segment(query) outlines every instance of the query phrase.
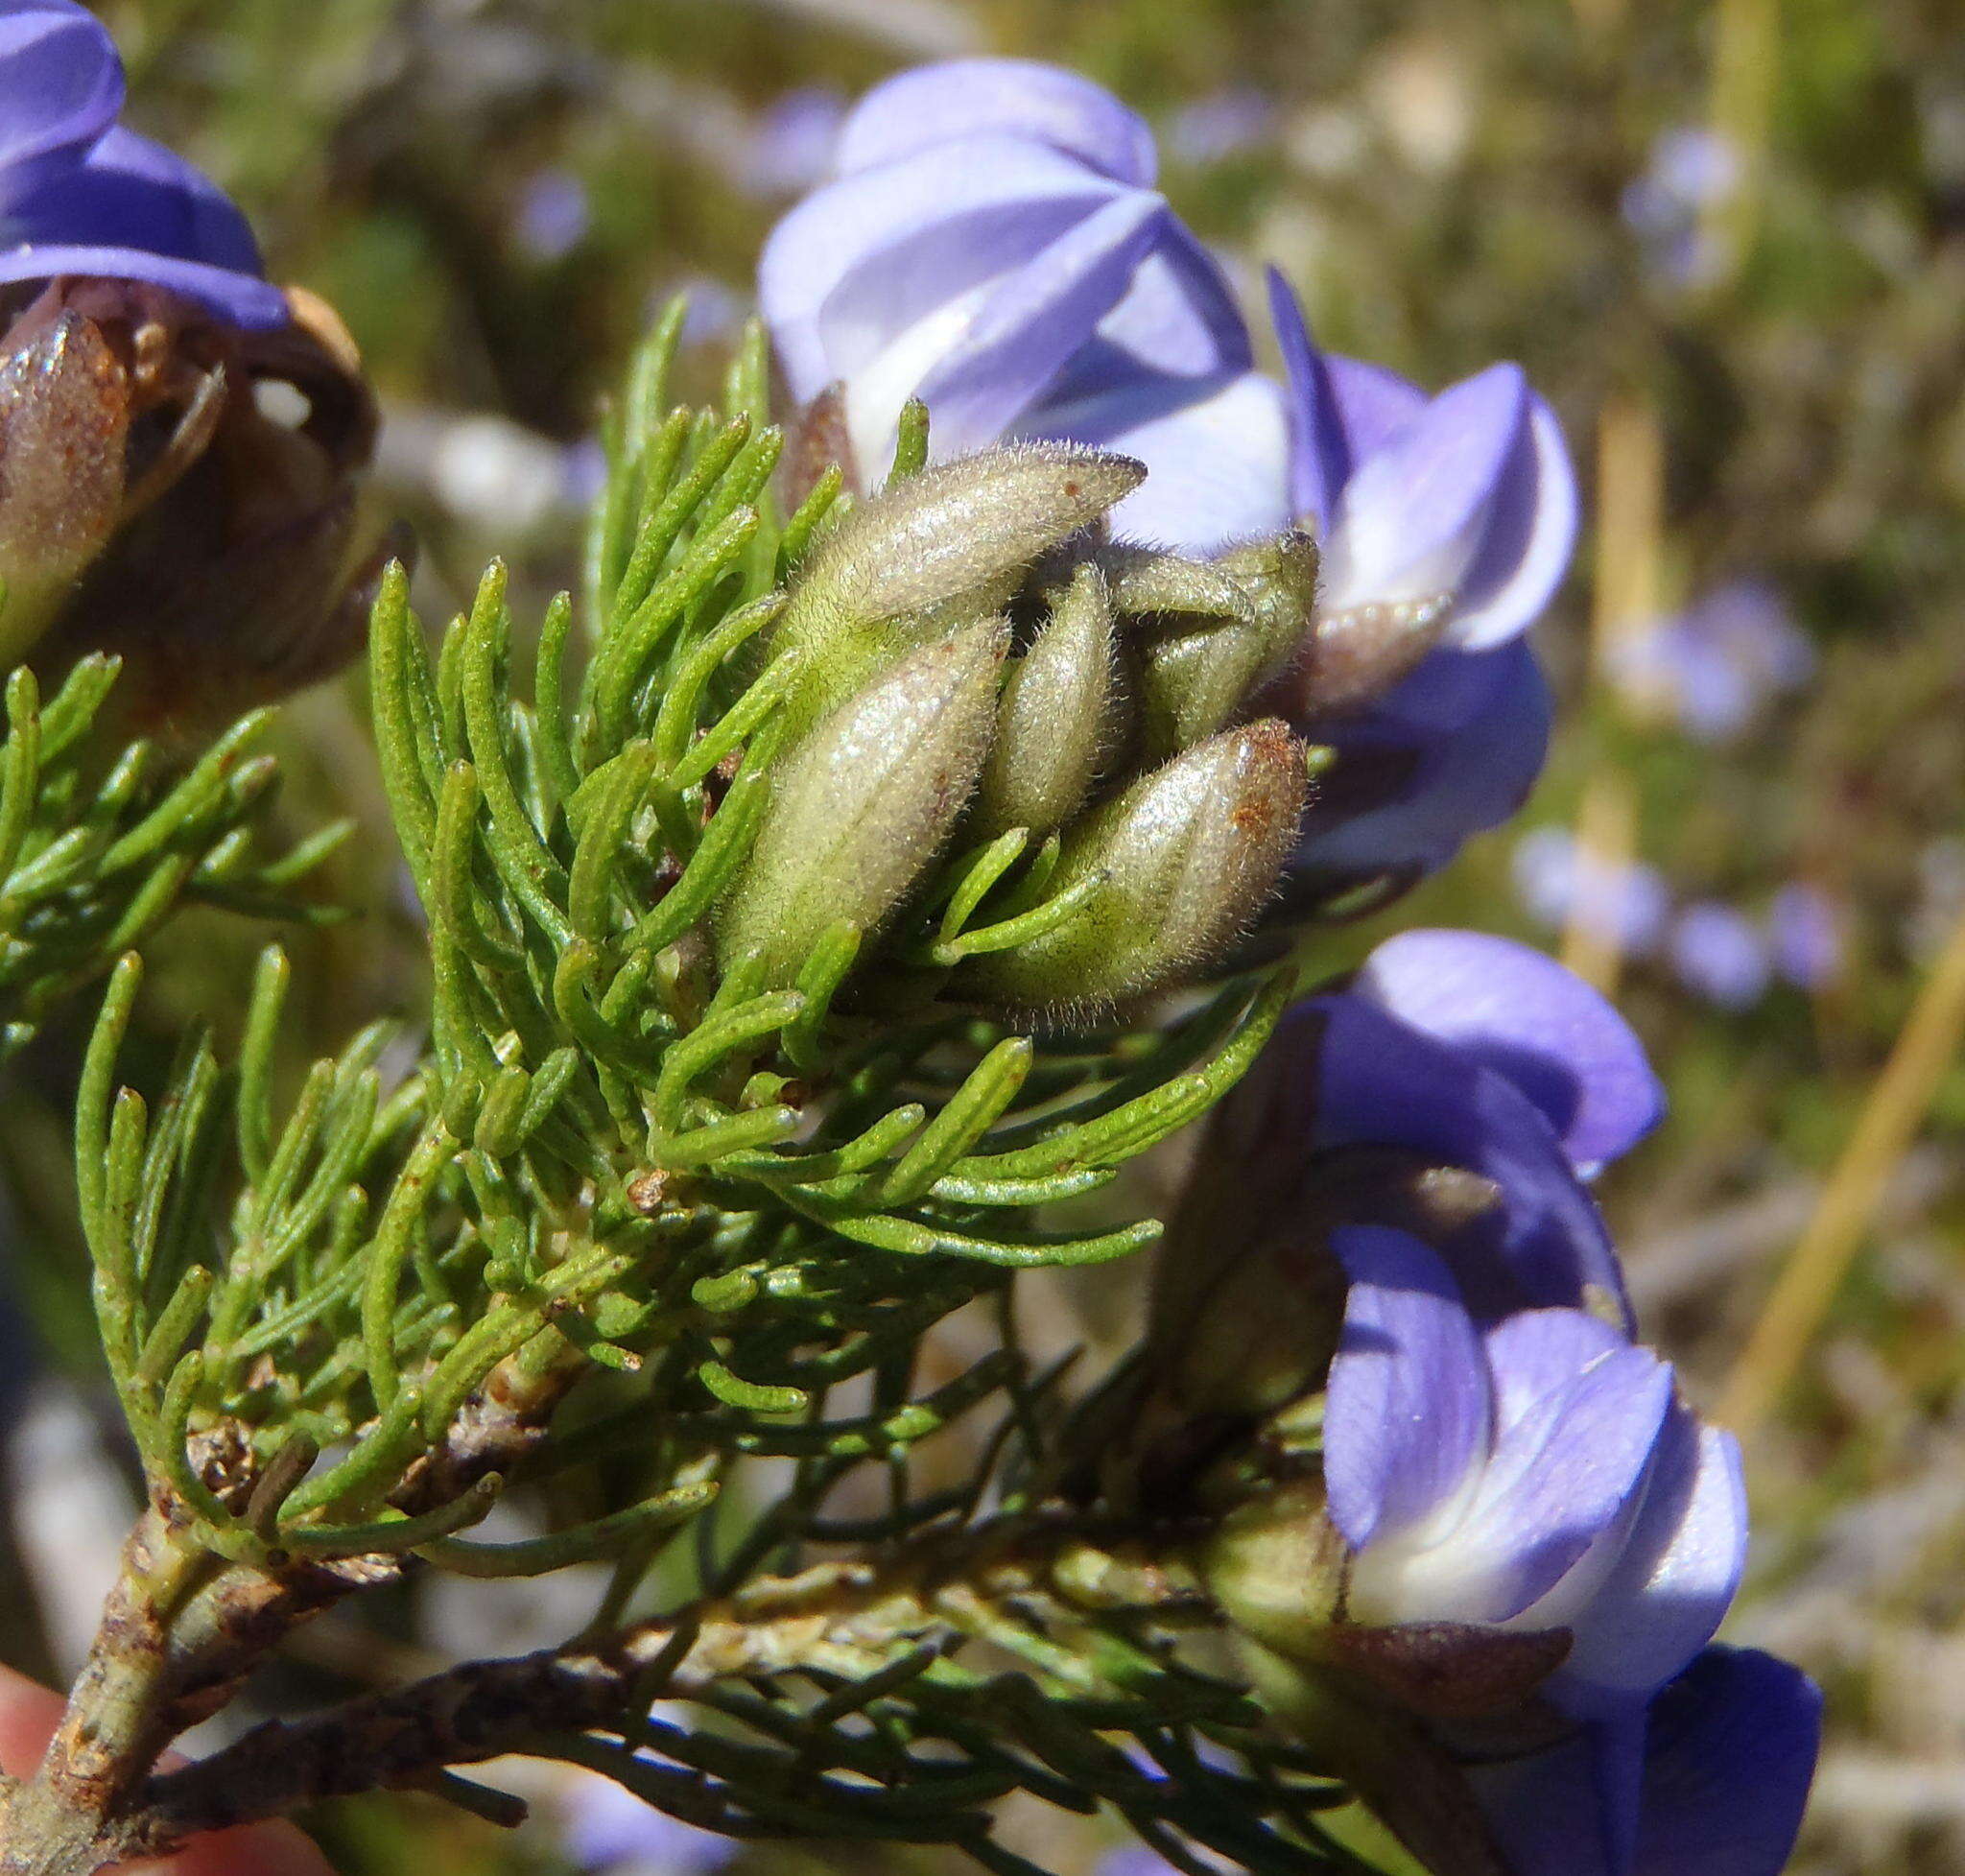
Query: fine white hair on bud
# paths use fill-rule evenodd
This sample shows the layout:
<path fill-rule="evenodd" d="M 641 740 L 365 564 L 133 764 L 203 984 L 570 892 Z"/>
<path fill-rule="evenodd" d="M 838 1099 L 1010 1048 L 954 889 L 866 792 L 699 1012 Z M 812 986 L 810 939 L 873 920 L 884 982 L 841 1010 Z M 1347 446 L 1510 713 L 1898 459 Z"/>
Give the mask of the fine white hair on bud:
<path fill-rule="evenodd" d="M 1250 596 L 1242 583 L 1219 562 L 1199 560 L 1122 542 L 1105 547 L 1100 558 L 1116 610 L 1125 615 L 1176 614 L 1226 620 L 1252 621 L 1254 609 Z"/>
<path fill-rule="evenodd" d="M 996 740 L 980 785 L 976 818 L 981 832 L 994 833 L 1020 826 L 1040 837 L 1064 823 L 1082 804 L 1109 749 L 1114 681 L 1114 625 L 1103 578 L 1096 564 L 1079 565 L 1026 653 L 1009 664 L 999 712 Z"/>
<path fill-rule="evenodd" d="M 857 507 L 820 541 L 803 566 L 772 635 L 775 648 L 799 659 L 803 675 L 797 706 L 816 713 L 836 704 L 895 655 L 953 617 L 993 612 L 1006 603 L 1036 558 L 1081 530 L 1140 485 L 1146 470 L 1134 460 L 1069 444 L 1035 443 L 997 448 L 925 468 Z"/>
<path fill-rule="evenodd" d="M 819 723 L 775 772 L 766 820 L 719 920 L 719 948 L 726 959 L 760 953 L 767 982 L 782 985 L 793 980 L 816 937 L 842 921 L 869 935 L 887 919 L 932 862 L 968 802 L 987 753 L 996 708 L 1000 666 L 1009 639 L 1007 622 L 994 617 L 955 629 L 917 650 Z"/>
<path fill-rule="evenodd" d="M 1087 896 L 1069 919 L 1023 945 L 971 959 L 958 969 L 956 985 L 963 994 L 1018 1010 L 1055 1010 L 1141 995 L 1214 961 L 1246 926 L 1270 893 L 1294 840 L 1309 783 L 1302 747 L 1280 721 L 1266 720 L 1217 735 L 1147 774 L 1068 831 L 1051 887 L 1056 893 L 1083 887 Z"/>
<path fill-rule="evenodd" d="M 1132 594 L 1130 610 L 1153 611 L 1141 603 L 1160 589 L 1166 599 L 1133 637 L 1146 753 L 1160 758 L 1196 744 L 1246 713 L 1249 700 L 1268 678 L 1301 653 L 1311 640 L 1317 571 L 1317 550 L 1308 535 L 1292 534 L 1229 551 L 1216 563 L 1199 568 L 1206 583 L 1181 571 L 1195 564 L 1158 556 L 1148 578 L 1136 576 L 1120 590 Z M 1217 585 L 1232 589 L 1236 603 L 1231 608 L 1212 591 Z M 1192 603 L 1177 605 L 1185 587 Z"/>

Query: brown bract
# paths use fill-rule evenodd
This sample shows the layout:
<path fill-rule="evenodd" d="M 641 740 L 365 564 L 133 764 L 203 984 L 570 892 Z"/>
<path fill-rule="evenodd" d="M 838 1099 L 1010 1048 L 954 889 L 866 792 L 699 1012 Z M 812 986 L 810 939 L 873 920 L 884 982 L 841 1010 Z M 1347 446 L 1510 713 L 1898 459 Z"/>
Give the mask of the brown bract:
<path fill-rule="evenodd" d="M 242 333 L 169 292 L 135 282 L 71 277 L 51 281 L 14 308 L 0 359 L 0 570 L 9 593 L 0 620 L 0 657 L 27 656 L 51 675 L 90 651 L 126 658 L 125 703 L 145 729 L 198 728 L 318 678 L 343 664 L 358 646 L 366 585 L 379 570 L 378 531 L 362 513 L 363 476 L 373 451 L 377 413 L 352 341 L 325 302 L 293 289 L 290 324 L 271 333 Z"/>

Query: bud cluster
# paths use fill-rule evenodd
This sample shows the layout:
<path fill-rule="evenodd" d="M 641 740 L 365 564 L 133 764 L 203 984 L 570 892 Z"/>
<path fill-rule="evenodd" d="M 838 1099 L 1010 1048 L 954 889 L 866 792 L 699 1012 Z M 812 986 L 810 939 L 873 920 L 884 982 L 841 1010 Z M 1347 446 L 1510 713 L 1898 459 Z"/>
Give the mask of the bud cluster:
<path fill-rule="evenodd" d="M 1142 483 L 1142 467 L 1125 457 L 1042 443 L 1000 448 L 918 470 L 851 510 L 810 550 L 767 637 L 791 747 L 773 768 L 770 806 L 717 923 L 723 967 L 749 957 L 767 983 L 790 986 L 817 934 L 848 928 L 888 969 L 946 1002 L 1017 1013 L 1079 1012 L 1192 980 L 1217 962 L 1270 899 L 1294 842 L 1310 781 L 1305 748 L 1279 719 L 1250 719 L 1252 696 L 1311 636 L 1316 554 L 1298 534 L 1205 563 L 1109 540 L 1101 517 Z"/>
<path fill-rule="evenodd" d="M 498 564 L 432 649 L 394 566 L 370 619 L 368 689 L 383 783 L 431 940 L 430 1020 L 404 1077 L 390 1026 L 364 1029 L 282 1105 L 272 1074 L 290 968 L 270 946 L 252 978 L 236 1073 L 195 1034 L 154 1107 L 115 1081 L 142 968 L 122 958 L 78 1077 L 77 1187 L 104 1352 L 149 1496 L 92 1662 L 40 1776 L 0 1783 L 0 1873 L 95 1868 L 326 1795 L 412 1783 L 509 1820 L 509 1804 L 449 1772 L 512 1746 L 560 1751 L 713 1830 L 961 1845 L 995 1870 L 991 1806 L 1020 1787 L 1253 1871 L 1361 1866 L 1320 1818 L 1355 1793 L 1434 1876 L 1772 1876 L 1794 1836 L 1819 1731 L 1814 1690 L 1787 1664 L 1713 1644 L 1745 1561 L 1740 1456 L 1644 1346 L 1589 1181 L 1659 1118 L 1659 1084 L 1616 1011 L 1550 959 L 1473 934 L 1408 932 L 1288 1014 L 1290 972 L 1252 982 L 1243 940 L 1340 896 L 1409 881 L 1506 813 L 1540 763 L 1547 698 L 1521 635 L 1562 576 L 1574 493 L 1555 418 L 1506 365 L 1437 394 L 1317 349 L 1278 282 L 1284 383 L 1258 373 L 1226 280 L 1155 193 L 1147 127 L 1072 74 L 977 59 L 892 80 L 847 120 L 837 176 L 772 236 L 760 299 L 797 413 L 787 450 L 763 328 L 738 348 L 721 410 L 664 409 L 683 309 L 663 319 L 609 418 L 583 582 L 522 635 Z M 14 88 L 26 115 L 0 165 L 26 237 L 0 264 L 17 289 L 0 353 L 0 650 L 74 659 L 50 706 L 15 673 L 0 780 L 0 979 L 28 1010 L 187 894 L 262 905 L 309 855 L 249 867 L 250 717 L 178 783 L 147 793 L 140 748 L 89 796 L 75 747 L 126 644 L 152 708 L 296 681 L 340 655 L 373 414 L 351 346 L 326 309 L 268 286 L 242 221 L 195 172 L 120 130 L 114 51 L 73 0 L 15 0 L 23 46 L 76 82 Z M 610 1564 L 602 1609 L 566 1648 L 438 1674 L 170 1771 L 160 1754 L 320 1609 L 424 1571 L 509 1579 Z M 1058 1212 L 1221 1102 L 1177 1202 L 1142 1348 L 1081 1408 L 1020 1346 L 1015 1273 L 1125 1257 L 1160 1235 L 1157 1220 Z M 134 178 L 197 210 L 182 228 L 87 218 Z M 986 1302 L 992 1345 L 944 1367 L 936 1324 Z M 1004 1418 L 948 1460 L 913 1449 L 993 1401 Z M 1182 1652 L 1197 1617 L 1239 1650 L 1241 1683 Z M 1093 1018 L 1224 976 L 1162 1025 Z M 507 1498 L 535 1533 L 490 1543 L 466 1533 Z M 716 1712 L 694 1729 L 650 1716 L 656 1691 Z M 979 1641 L 1030 1672 L 977 1672 L 951 1657 Z M 35 946 L 57 900 L 87 945 Z M 695 1563 L 660 1572 L 665 1543 L 694 1521 Z"/>

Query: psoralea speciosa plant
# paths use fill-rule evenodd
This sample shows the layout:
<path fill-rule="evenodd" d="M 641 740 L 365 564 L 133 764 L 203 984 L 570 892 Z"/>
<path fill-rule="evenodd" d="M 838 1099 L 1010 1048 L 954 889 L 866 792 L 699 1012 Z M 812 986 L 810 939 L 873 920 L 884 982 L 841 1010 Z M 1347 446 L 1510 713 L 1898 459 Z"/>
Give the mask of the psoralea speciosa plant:
<path fill-rule="evenodd" d="M 148 1488 L 97 1642 L 39 1772 L 0 1790 L 0 1872 L 73 1876 L 338 1794 L 410 1788 L 509 1822 L 524 1806 L 460 1770 L 516 1750 L 602 1774 L 674 1822 L 667 1842 L 794 1835 L 947 1845 L 1005 1876 L 1032 1867 L 992 1835 L 1009 1793 L 1115 1813 L 1182 1866 L 1338 1872 L 1408 1852 L 1439 1876 L 1773 1876 L 1794 1837 L 1816 1746 L 1815 1693 L 1785 1664 L 1716 1644 L 1747 1538 L 1739 1456 L 1645 1347 L 1589 1181 L 1656 1123 L 1662 1096 L 1638 1042 L 1601 997 L 1540 954 L 1478 934 L 1409 931 L 1344 978 L 1327 916 L 1393 893 L 1510 811 L 1542 761 L 1549 700 L 1522 636 L 1565 570 L 1576 507 L 1557 420 L 1509 366 L 1431 397 L 1369 365 L 1320 354 L 1277 287 L 1287 383 L 1262 376 L 1224 274 L 1154 190 L 1151 138 L 1125 107 L 1065 71 L 989 59 L 904 74 L 843 119 L 835 177 L 781 224 L 718 408 L 670 406 L 680 306 L 647 340 L 610 416 L 580 592 L 519 621 L 498 566 L 432 645 L 399 567 L 383 579 L 367 635 L 376 758 L 432 952 L 428 1021 L 364 1029 L 282 1103 L 270 1073 L 291 967 L 262 954 L 234 1066 L 195 1034 L 150 1100 L 117 1082 L 142 966 L 120 956 L 78 1082 L 75 1168 L 103 1348 Z M 4 82 L 35 104 L 10 159 L 32 237 L 16 271 L 126 401 L 161 346 L 150 448 L 35 459 L 43 508 L 67 474 L 99 505 L 72 561 L 21 560 L 48 621 L 81 616 L 117 556 L 294 606 L 347 590 L 314 554 L 348 457 L 247 583 L 232 533 L 144 532 L 130 491 L 165 462 L 152 514 L 223 452 L 225 398 L 323 329 L 268 288 L 232 213 L 158 154 L 184 217 L 90 222 L 79 176 L 120 150 L 113 60 L 79 9 L 14 8 Z M 164 1756 L 308 1621 L 425 1573 L 520 1578 L 603 1564 L 592 1618 L 558 1648 L 464 1663 L 316 1712 L 277 1715 L 190 1765 Z M 75 882 L 39 918 L 75 956 L 41 1003 L 123 952 L 144 923 L 90 912 L 107 876 L 174 859 L 141 906 L 246 864 L 236 768 L 212 761 L 109 847 L 70 838 L 77 787 L 44 785 L 89 714 L 17 678 L 0 819 L 14 874 Z M 1140 1345 L 1102 1377 L 1034 1365 L 1019 1334 L 1019 1272 L 1111 1262 L 1122 1284 L 1162 1225 L 1129 1214 L 1121 1170 L 1214 1108 L 1163 1247 Z M 218 592 L 154 625 L 178 650 L 235 628 Z M 34 422 L 68 422 L 66 375 L 11 380 Z M 97 313 L 173 296 L 156 340 Z M 230 896 L 255 911 L 307 853 Z"/>

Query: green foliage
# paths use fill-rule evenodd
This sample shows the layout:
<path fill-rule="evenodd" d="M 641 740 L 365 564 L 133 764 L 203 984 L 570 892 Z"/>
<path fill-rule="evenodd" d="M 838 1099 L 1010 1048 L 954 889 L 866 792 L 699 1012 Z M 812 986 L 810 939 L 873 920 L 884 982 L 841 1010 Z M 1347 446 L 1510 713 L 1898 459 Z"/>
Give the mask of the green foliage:
<path fill-rule="evenodd" d="M 308 919 L 329 915 L 294 900 L 291 889 L 347 836 L 348 824 L 337 821 L 280 856 L 263 854 L 262 822 L 277 779 L 272 757 L 250 752 L 268 727 L 269 712 L 249 713 L 212 742 L 190 768 L 177 767 L 150 741 L 116 742 L 111 702 L 120 666 L 115 658 L 93 655 L 80 661 L 45 704 L 32 670 L 15 668 L 6 686 L 7 736 L 0 748 L 0 1060 L 20 1050 L 59 998 L 102 975 L 123 951 L 141 942 L 178 906 L 202 903 L 263 917 Z"/>
<path fill-rule="evenodd" d="M 540 622 L 528 701 L 513 693 L 520 640 L 498 566 L 431 652 L 396 569 L 374 606 L 369 677 L 379 759 L 404 853 L 429 918 L 434 981 L 428 1038 L 410 1065 L 391 1027 L 367 1028 L 283 1104 L 271 1083 L 289 970 L 276 947 L 261 956 L 235 1066 L 191 1035 L 155 1106 L 113 1081 L 141 971 L 133 956 L 115 968 L 83 1078 L 76 1158 L 104 1345 L 155 1499 L 186 1541 L 278 1582 L 300 1566 L 423 1564 L 478 1579 L 612 1563 L 597 1627 L 620 1622 L 660 1583 L 738 1601 L 760 1570 L 794 1568 L 811 1542 L 939 1542 L 992 1508 L 1040 1524 L 1060 1514 L 1059 1368 L 1036 1374 L 1020 1348 L 1011 1290 L 1019 1270 L 1115 1259 L 1152 1241 L 1157 1221 L 1076 1223 L 1054 1212 L 1202 1113 L 1243 1070 L 1283 1009 L 1288 979 L 1231 979 L 1163 1028 L 1020 1029 L 938 996 L 952 970 L 1068 931 L 1109 881 L 1020 824 L 931 867 L 941 825 L 893 890 L 892 926 L 765 917 L 756 942 L 727 908 L 801 754 L 785 703 L 802 653 L 767 634 L 840 509 L 830 477 L 786 520 L 769 491 L 780 434 L 761 424 L 761 348 L 739 355 L 722 412 L 663 411 L 675 315 L 650 340 L 607 439 L 613 473 L 588 541 L 583 667 L 566 598 Z M 609 1770 L 655 1802 L 735 1832 L 959 1841 L 993 1869 L 1025 1867 L 987 1840 L 987 1804 L 1020 1786 L 1084 1812 L 1106 1799 L 1181 1860 L 1170 1827 L 1260 1869 L 1330 1867 L 1314 1813 L 1334 1794 L 1259 1743 L 1241 1693 L 1172 1660 L 1169 1632 L 1101 1585 L 1116 1564 L 1075 1537 L 1018 1574 L 1013 1598 L 908 1582 L 891 1618 L 700 1693 L 716 1723 L 684 1733 L 635 1706 L 610 1722 L 619 1745 L 583 1735 L 545 1748 Z M 512 1542 L 462 1537 L 506 1491 L 587 1479 L 585 1511 Z M 923 1338 L 951 1312 L 988 1299 L 1000 1345 L 929 1385 L 915 1379 Z M 1001 1423 L 956 1483 L 916 1485 L 910 1453 L 953 1421 L 995 1412 Z M 877 1514 L 854 1524 L 827 1508 L 836 1486 L 863 1467 L 881 1481 Z M 1196 1775 L 1203 1735 L 1246 1753 L 1247 1772 Z M 960 1664 L 944 1648 L 968 1637 L 1009 1651 L 1011 1673 Z M 673 1533 L 694 1523 L 694 1561 L 662 1562 Z M 1112 1745 L 1130 1731 L 1166 1777 Z M 995 712 L 995 656 L 982 665 L 985 717 Z M 651 1745 L 683 1774 L 630 1756 Z"/>

